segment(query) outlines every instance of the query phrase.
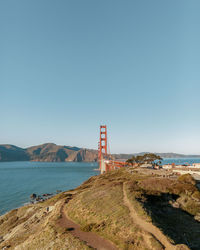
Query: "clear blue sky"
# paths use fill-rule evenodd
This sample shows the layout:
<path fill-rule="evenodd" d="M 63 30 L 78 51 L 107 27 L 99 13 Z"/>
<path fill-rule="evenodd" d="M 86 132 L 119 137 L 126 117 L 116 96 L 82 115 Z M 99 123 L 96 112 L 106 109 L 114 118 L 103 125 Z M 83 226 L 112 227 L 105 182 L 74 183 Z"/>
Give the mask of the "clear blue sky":
<path fill-rule="evenodd" d="M 109 135 L 111 151 L 128 153 L 144 151 L 161 152 L 200 153 L 200 0 L 168 0 L 164 1 L 158 0 L 103 0 L 99 1 L 95 0 L 1 0 L 0 7 L 0 143 L 14 144 L 23 147 L 48 142 L 92 148 L 96 148 L 98 139 L 100 124 L 107 124 Z"/>

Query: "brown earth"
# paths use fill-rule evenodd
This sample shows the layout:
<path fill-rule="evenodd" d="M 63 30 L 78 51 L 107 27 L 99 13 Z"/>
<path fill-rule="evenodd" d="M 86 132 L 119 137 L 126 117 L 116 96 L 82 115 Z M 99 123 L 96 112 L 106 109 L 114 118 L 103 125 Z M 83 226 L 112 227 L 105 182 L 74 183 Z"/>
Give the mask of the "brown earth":
<path fill-rule="evenodd" d="M 73 236 L 86 243 L 88 246 L 98 250 L 117 250 L 117 249 L 114 245 L 114 244 L 98 235 L 96 233 L 90 232 L 85 232 L 81 230 L 80 225 L 77 224 L 70 219 L 69 218 L 67 215 L 66 211 L 64 209 L 64 205 L 62 205 L 61 210 L 61 214 L 62 216 L 60 220 L 59 218 L 58 225 L 68 230 Z"/>
<path fill-rule="evenodd" d="M 123 186 L 124 202 L 125 206 L 126 206 L 129 208 L 130 214 L 131 217 L 134 223 L 135 223 L 144 230 L 151 234 L 163 245 L 166 250 L 171 250 L 176 249 L 176 247 L 170 243 L 166 236 L 156 227 L 151 223 L 147 222 L 139 216 L 138 215 L 135 210 L 128 198 L 127 195 L 125 186 L 125 182 Z M 148 238 L 147 239 L 148 241 Z"/>

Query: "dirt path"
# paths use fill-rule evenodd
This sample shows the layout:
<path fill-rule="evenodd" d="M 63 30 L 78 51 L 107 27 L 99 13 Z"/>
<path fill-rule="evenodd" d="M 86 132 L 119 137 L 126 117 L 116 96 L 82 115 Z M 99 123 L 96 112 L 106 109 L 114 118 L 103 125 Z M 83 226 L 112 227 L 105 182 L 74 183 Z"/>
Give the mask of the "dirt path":
<path fill-rule="evenodd" d="M 131 218 L 133 219 L 134 223 L 138 225 L 144 230 L 148 232 L 154 236 L 165 248 L 167 250 L 176 249 L 176 247 L 170 243 L 165 235 L 155 226 L 151 223 L 147 222 L 137 215 L 136 211 L 135 210 L 127 196 L 127 194 L 125 188 L 125 184 L 124 182 L 123 189 L 124 199 L 124 203 L 129 209 Z"/>
<path fill-rule="evenodd" d="M 87 245 L 95 249 L 100 250 L 117 250 L 117 249 L 111 242 L 92 232 L 84 232 L 80 229 L 80 225 L 79 225 L 75 223 L 70 219 L 69 219 L 64 210 L 64 204 L 61 208 L 61 213 L 62 217 L 59 221 L 58 224 L 62 227 L 67 228 L 71 231 L 68 231 L 75 237 L 81 240 L 82 241 L 86 242 Z"/>

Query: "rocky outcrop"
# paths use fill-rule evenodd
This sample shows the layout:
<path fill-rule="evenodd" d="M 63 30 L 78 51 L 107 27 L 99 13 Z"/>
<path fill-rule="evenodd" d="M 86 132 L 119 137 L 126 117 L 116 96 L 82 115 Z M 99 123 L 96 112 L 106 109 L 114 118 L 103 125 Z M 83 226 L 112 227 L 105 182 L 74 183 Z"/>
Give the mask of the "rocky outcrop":
<path fill-rule="evenodd" d="M 94 150 L 82 149 L 76 152 L 72 155 L 70 155 L 72 156 L 68 158 L 72 161 L 80 162 L 85 161 L 91 162 L 96 161 L 97 161 L 98 155 L 97 151 Z"/>
<path fill-rule="evenodd" d="M 34 193 L 30 195 L 30 199 L 36 199 L 37 195 Z"/>

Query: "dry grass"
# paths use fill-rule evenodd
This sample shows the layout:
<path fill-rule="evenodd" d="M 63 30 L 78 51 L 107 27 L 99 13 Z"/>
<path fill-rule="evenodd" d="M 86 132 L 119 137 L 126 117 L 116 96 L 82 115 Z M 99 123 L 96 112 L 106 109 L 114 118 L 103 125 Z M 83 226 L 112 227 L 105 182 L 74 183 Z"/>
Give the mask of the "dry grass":
<path fill-rule="evenodd" d="M 0 217 L 0 235 L 3 236 L 4 241 L 0 242 L 0 249 L 3 249 L 5 247 L 9 247 L 9 249 L 29 250 L 52 249 L 56 250 L 65 249 L 72 249 L 76 250 L 83 249 L 85 250 L 90 249 L 85 243 L 75 238 L 69 233 L 65 230 L 57 225 L 57 220 L 60 215 L 60 207 L 62 203 L 69 194 L 65 193 L 54 196 L 54 197 L 45 202 L 27 206 L 14 210 L 7 214 Z M 50 206 L 54 205 L 53 211 L 48 214 L 46 212 L 46 206 Z"/>
<path fill-rule="evenodd" d="M 180 211 L 184 210 L 193 215 L 198 214 L 200 210 L 199 205 L 199 192 L 193 180 L 189 176 L 177 180 L 149 175 L 144 172 L 141 174 L 135 170 L 125 169 L 121 169 L 117 171 L 112 171 L 103 175 L 91 178 L 81 186 L 78 189 L 79 191 L 72 201 L 70 201 L 67 208 L 70 217 L 81 225 L 84 231 L 94 231 L 111 240 L 120 248 L 125 249 L 139 249 L 138 246 L 142 246 L 142 250 L 147 246 L 144 240 L 140 239 L 144 233 L 130 220 L 129 213 L 123 202 L 122 184 L 126 182 L 127 195 L 139 216 L 149 222 L 152 222 L 167 234 L 172 241 L 175 240 L 168 235 L 168 231 L 173 229 L 174 225 L 170 230 L 170 225 L 173 225 L 174 219 L 177 215 L 177 224 L 182 215 L 182 214 L 175 213 L 172 217 L 172 221 L 170 223 L 170 213 L 168 218 L 169 226 L 165 228 L 165 221 L 163 225 L 158 223 L 156 217 L 152 217 L 154 212 L 156 211 L 156 204 L 151 210 L 151 205 L 154 200 L 158 203 L 158 207 L 162 204 L 167 209 L 171 207 L 170 200 L 172 205 L 177 200 L 179 203 Z M 154 250 L 163 248 L 157 240 L 149 236 L 151 239 L 151 244 Z M 189 220 L 186 215 L 185 220 Z M 99 226 L 103 223 L 103 227 Z M 183 225 L 184 231 L 185 229 L 185 225 Z"/>
<path fill-rule="evenodd" d="M 138 201 L 145 200 L 143 196 L 143 195 L 142 191 L 137 190 L 139 189 L 135 181 L 134 182 L 130 182 L 126 184 L 126 190 L 127 196 L 134 208 L 138 215 L 140 216 L 147 221 L 150 222 L 152 221 L 151 218 L 145 210 L 142 204 L 143 203 Z"/>
<path fill-rule="evenodd" d="M 123 199 L 123 193 L 122 186 L 123 182 L 136 177 L 131 175 L 125 170 L 119 170 L 117 171 L 113 171 L 104 175 L 99 176 L 95 178 L 91 178 L 90 181 L 83 184 L 84 189 L 79 193 L 71 200 L 67 206 L 67 210 L 70 217 L 82 226 L 82 231 L 94 231 L 106 238 L 112 241 L 121 249 L 144 249 L 148 247 L 144 241 L 141 237 L 141 231 L 138 226 L 134 224 L 130 218 L 128 208 L 124 206 Z"/>

